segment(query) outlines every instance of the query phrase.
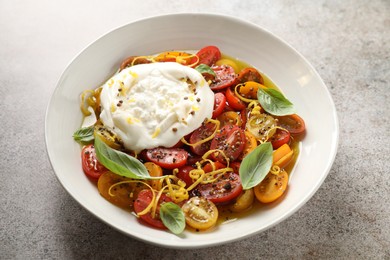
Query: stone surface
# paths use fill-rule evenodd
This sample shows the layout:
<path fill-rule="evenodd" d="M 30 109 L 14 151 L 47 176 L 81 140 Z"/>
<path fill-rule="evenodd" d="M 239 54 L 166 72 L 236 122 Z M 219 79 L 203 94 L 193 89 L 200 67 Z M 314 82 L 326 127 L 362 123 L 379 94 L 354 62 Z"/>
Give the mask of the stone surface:
<path fill-rule="evenodd" d="M 191 1 L 183 0 L 139 1 L 58 1 L 2 1 L 0 3 L 0 126 L 1 131 L 0 146 L 3 152 L 0 157 L 0 203 L 1 207 L 0 228 L 0 259 L 126 259 L 280 259 L 284 258 L 303 259 L 390 259 L 390 183 L 389 179 L 390 141 L 390 2 L 386 0 L 304 1 L 279 0 L 271 1 L 241 0 Z M 231 244 L 199 250 L 177 250 L 155 247 L 125 236 L 96 219 L 69 196 L 56 179 L 45 151 L 44 132 L 44 120 L 46 107 L 59 77 L 71 59 L 87 45 L 106 32 L 131 21 L 145 17 L 176 12 L 207 12 L 227 14 L 248 20 L 261 26 L 287 41 L 308 59 L 320 74 L 332 94 L 338 113 L 340 124 L 339 150 L 329 175 L 322 186 L 309 202 L 291 217 L 278 225 L 256 236 Z"/>

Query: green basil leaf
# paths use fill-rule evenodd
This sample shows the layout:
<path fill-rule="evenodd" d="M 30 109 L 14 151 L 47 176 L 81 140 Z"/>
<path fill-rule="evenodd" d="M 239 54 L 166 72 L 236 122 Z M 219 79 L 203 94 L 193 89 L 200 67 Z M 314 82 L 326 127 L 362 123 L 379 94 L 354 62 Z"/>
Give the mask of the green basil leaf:
<path fill-rule="evenodd" d="M 194 68 L 196 69 L 199 73 L 204 74 L 204 73 L 209 74 L 215 77 L 216 76 L 215 72 L 207 65 L 205 64 L 201 64 Z"/>
<path fill-rule="evenodd" d="M 295 112 L 294 106 L 289 100 L 284 97 L 282 93 L 274 89 L 270 89 L 270 88 L 265 89 L 259 88 L 257 94 L 259 103 L 264 109 L 264 110 L 270 114 L 277 116 L 281 116 L 294 114 Z"/>
<path fill-rule="evenodd" d="M 186 223 L 184 214 L 181 208 L 176 204 L 172 202 L 169 202 L 161 204 L 160 211 L 160 215 L 161 219 L 164 224 L 171 232 L 175 234 L 179 234 L 182 233 L 185 228 Z"/>
<path fill-rule="evenodd" d="M 266 176 L 270 170 L 272 165 L 273 159 L 273 150 L 271 142 L 267 142 L 262 144 L 257 147 L 242 160 L 239 170 L 239 173 L 244 190 L 249 189 L 259 184 Z"/>
<path fill-rule="evenodd" d="M 98 137 L 95 140 L 94 144 L 97 158 L 101 164 L 111 171 L 121 176 L 136 179 L 152 179 L 148 171 L 144 165 L 137 159 L 127 154 L 117 150 L 113 149 L 106 144 Z"/>
<path fill-rule="evenodd" d="M 89 144 L 93 142 L 94 138 L 94 127 L 92 124 L 92 126 L 81 128 L 76 131 L 73 135 L 74 140 L 82 144 Z"/>

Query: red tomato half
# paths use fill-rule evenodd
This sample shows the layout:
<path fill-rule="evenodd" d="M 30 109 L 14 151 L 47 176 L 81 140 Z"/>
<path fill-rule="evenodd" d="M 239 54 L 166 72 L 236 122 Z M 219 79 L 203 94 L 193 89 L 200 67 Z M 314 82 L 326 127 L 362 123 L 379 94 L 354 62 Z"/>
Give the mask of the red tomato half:
<path fill-rule="evenodd" d="M 212 123 L 208 122 L 210 123 L 202 123 L 202 125 L 194 131 L 193 132 L 190 138 L 190 144 L 194 144 L 212 135 L 215 130 L 216 125 Z M 191 146 L 191 149 L 194 153 L 198 155 L 202 155 L 208 151 L 210 150 L 210 148 L 211 140 L 204 143 L 195 146 Z"/>
<path fill-rule="evenodd" d="M 236 110 L 242 110 L 246 108 L 246 104 L 241 100 L 239 99 L 231 88 L 227 88 L 226 93 L 226 99 L 230 107 Z"/>
<path fill-rule="evenodd" d="M 227 172 L 222 175 L 216 182 L 205 184 L 199 184 L 193 192 L 193 193 L 206 198 L 216 204 L 225 204 L 231 201 L 240 195 L 242 190 L 241 180 L 238 174 L 231 172 Z"/>
<path fill-rule="evenodd" d="M 232 67 L 227 65 L 222 65 L 220 66 L 215 66 L 211 67 L 215 73 L 216 75 L 211 84 L 210 83 L 210 88 L 214 91 L 224 89 L 231 86 L 236 83 L 237 77 Z"/>
<path fill-rule="evenodd" d="M 215 170 L 222 169 L 222 168 L 226 168 L 226 165 L 217 161 L 215 162 L 214 163 Z M 207 163 L 203 168 L 203 170 L 207 173 L 212 171 L 213 169 L 213 168 L 211 164 L 212 163 Z"/>
<path fill-rule="evenodd" d="M 220 92 L 214 94 L 214 108 L 212 116 L 213 119 L 217 118 L 223 111 L 226 105 L 226 98 L 224 94 Z"/>
<path fill-rule="evenodd" d="M 274 150 L 278 148 L 284 144 L 288 143 L 290 140 L 290 134 L 289 132 L 278 128 L 273 136 L 272 136 L 270 140 Z"/>
<path fill-rule="evenodd" d="M 291 115 L 276 117 L 278 120 L 278 125 L 288 130 L 289 131 L 291 135 L 299 135 L 304 133 L 305 131 L 305 123 L 303 119 L 299 116 L 295 114 L 294 114 L 292 115 Z"/>
<path fill-rule="evenodd" d="M 104 173 L 108 171 L 108 169 L 106 168 L 97 160 L 94 146 L 92 144 L 85 146 L 82 150 L 82 167 L 85 174 L 89 177 L 94 180 L 98 180 L 100 176 Z"/>
<path fill-rule="evenodd" d="M 198 64 L 205 64 L 209 66 L 211 66 L 216 63 L 215 62 L 221 58 L 221 53 L 218 47 L 214 46 L 207 46 L 198 51 L 198 53 L 196 54 L 199 58 L 199 60 Z"/>
<path fill-rule="evenodd" d="M 233 162 L 230 164 L 230 166 L 233 170 L 233 172 L 239 174 L 239 170 L 240 166 L 241 163 L 237 161 Z"/>
<path fill-rule="evenodd" d="M 186 187 L 189 187 L 193 182 L 192 178 L 189 175 L 190 171 L 196 168 L 189 166 L 188 165 L 180 168 L 178 173 L 175 175 L 186 183 Z"/>
<path fill-rule="evenodd" d="M 186 164 L 188 156 L 188 152 L 183 149 L 179 148 L 163 148 L 157 147 L 159 148 L 150 149 L 146 151 L 146 159 L 166 169 L 171 169 L 178 168 Z"/>
<path fill-rule="evenodd" d="M 259 72 L 254 68 L 244 68 L 238 75 L 238 80 L 241 84 L 242 83 L 249 81 L 252 81 L 257 82 L 261 84 L 264 84 L 264 82 L 263 78 Z"/>
<path fill-rule="evenodd" d="M 151 212 L 139 216 L 144 222 L 154 227 L 162 229 L 166 229 L 166 227 L 163 223 L 159 215 L 160 209 L 160 205 L 165 202 L 170 202 L 172 201 L 169 197 L 164 194 L 162 194 L 159 200 L 157 208 L 155 213 L 154 219 Z M 137 198 L 134 203 L 134 209 L 137 214 L 147 208 L 152 201 L 153 195 L 151 190 L 147 189 L 140 191 Z"/>
<path fill-rule="evenodd" d="M 232 161 L 236 160 L 240 155 L 244 149 L 246 137 L 244 131 L 239 127 L 235 125 L 225 125 L 216 135 L 213 139 L 211 143 L 210 149 L 212 150 L 217 149 L 222 150 L 228 158 Z M 221 154 L 213 154 L 214 160 L 218 161 L 222 163 L 226 163 L 224 156 Z"/>

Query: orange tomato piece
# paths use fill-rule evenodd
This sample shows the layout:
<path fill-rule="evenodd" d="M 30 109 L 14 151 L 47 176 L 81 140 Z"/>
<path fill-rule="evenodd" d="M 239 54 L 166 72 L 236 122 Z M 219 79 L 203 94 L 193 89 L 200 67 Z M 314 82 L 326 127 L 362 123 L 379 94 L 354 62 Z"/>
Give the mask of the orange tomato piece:
<path fill-rule="evenodd" d="M 280 168 L 284 168 L 285 167 L 290 163 L 293 156 L 293 151 L 288 144 L 285 144 L 283 145 L 273 152 L 273 165 L 276 165 L 280 167 Z"/>
<path fill-rule="evenodd" d="M 239 158 L 241 160 L 256 148 L 258 144 L 257 145 L 257 140 L 254 135 L 249 132 L 250 131 L 244 131 L 246 139 L 244 149 L 242 153 Z"/>
<path fill-rule="evenodd" d="M 240 127 L 242 124 L 242 119 L 239 113 L 232 111 L 228 111 L 223 113 L 219 116 L 217 118 L 220 122 L 220 128 L 221 128 L 226 125 L 236 125 Z"/>
<path fill-rule="evenodd" d="M 118 175 L 109 171 L 100 176 L 97 184 L 99 192 L 104 198 L 113 204 L 122 208 L 132 208 L 135 200 L 137 198 L 138 194 L 141 190 L 146 188 L 144 184 L 137 182 L 131 182 L 118 184 L 116 183 L 122 182 L 131 181 L 131 179 L 124 177 Z"/>
<path fill-rule="evenodd" d="M 261 88 L 265 89 L 266 87 L 263 85 L 259 83 L 252 81 L 247 81 L 249 82 L 242 83 L 238 90 L 239 94 L 246 98 L 253 99 L 257 99 L 257 92 L 259 88 Z"/>
<path fill-rule="evenodd" d="M 163 174 L 162 168 L 158 165 L 152 162 L 146 162 L 144 164 L 148 171 L 151 177 L 161 177 Z M 151 185 L 153 189 L 158 190 L 159 190 L 158 188 L 159 184 L 159 180 L 150 180 L 148 181 L 149 185 Z"/>
<path fill-rule="evenodd" d="M 283 195 L 287 188 L 288 182 L 289 177 L 286 171 L 281 171 L 280 173 L 276 175 L 276 174 L 269 173 L 266 177 L 261 183 L 254 187 L 254 192 L 256 197 L 260 202 L 264 203 L 268 203 L 272 202 L 276 200 Z"/>

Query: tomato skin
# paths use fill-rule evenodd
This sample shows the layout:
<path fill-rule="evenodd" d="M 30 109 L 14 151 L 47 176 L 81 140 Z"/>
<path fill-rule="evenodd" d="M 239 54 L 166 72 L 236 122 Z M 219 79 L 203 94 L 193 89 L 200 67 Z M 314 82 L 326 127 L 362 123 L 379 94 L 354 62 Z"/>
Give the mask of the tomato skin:
<path fill-rule="evenodd" d="M 94 146 L 91 144 L 84 147 L 83 148 L 81 153 L 82 159 L 82 167 L 85 174 L 92 179 L 92 180 L 97 181 L 102 174 L 108 171 L 108 169 L 103 166 L 97 159 L 95 150 Z"/>
<path fill-rule="evenodd" d="M 210 89 L 214 91 L 216 91 L 224 89 L 229 87 L 233 85 L 237 82 L 237 76 L 235 73 L 233 68 L 227 65 L 223 65 L 221 66 L 212 66 L 211 69 L 215 72 L 216 76 L 210 85 Z"/>
<path fill-rule="evenodd" d="M 193 181 L 189 174 L 191 170 L 195 169 L 194 167 L 187 165 L 180 168 L 179 167 L 179 172 L 175 175 L 186 183 L 186 188 L 193 184 Z"/>
<path fill-rule="evenodd" d="M 275 133 L 271 138 L 270 140 L 274 150 L 278 148 L 284 144 L 288 143 L 290 140 L 290 132 L 289 132 L 285 130 L 281 129 L 278 128 Z"/>
<path fill-rule="evenodd" d="M 199 61 L 198 64 L 205 64 L 209 66 L 211 66 L 215 64 L 215 62 L 221 58 L 221 53 L 218 47 L 214 46 L 206 46 L 198 51 L 196 55 L 199 57 Z"/>
<path fill-rule="evenodd" d="M 206 123 L 202 123 L 202 125 L 194 131 L 193 132 L 190 137 L 190 144 L 194 144 L 212 135 L 215 130 L 216 125 L 210 122 Z M 192 152 L 198 155 L 202 155 L 208 151 L 210 150 L 210 148 L 211 140 L 210 140 L 206 142 L 195 146 L 191 146 L 191 148 Z"/>
<path fill-rule="evenodd" d="M 304 133 L 306 128 L 304 120 L 299 116 L 297 114 L 293 114 L 291 115 L 274 117 L 278 119 L 278 125 L 286 129 L 290 132 L 291 135 L 295 136 L 300 135 Z"/>
<path fill-rule="evenodd" d="M 249 81 L 252 81 L 257 82 L 261 84 L 264 84 L 264 80 L 260 73 L 255 68 L 251 68 L 247 67 L 249 68 L 244 68 L 238 75 L 238 80 L 241 84 L 242 83 Z"/>
<path fill-rule="evenodd" d="M 241 100 L 239 99 L 231 88 L 228 88 L 226 91 L 226 99 L 230 107 L 231 107 L 236 110 L 242 110 L 246 108 L 246 104 Z"/>
<path fill-rule="evenodd" d="M 226 98 L 224 94 L 220 92 L 214 94 L 214 108 L 212 116 L 213 119 L 217 118 L 223 111 L 226 105 Z"/>
<path fill-rule="evenodd" d="M 183 149 L 179 148 L 167 148 L 157 147 L 159 148 L 150 149 L 146 151 L 146 159 L 166 169 L 171 169 L 178 168 L 186 164 L 188 156 L 188 152 Z"/>
<path fill-rule="evenodd" d="M 139 216 L 141 220 L 153 227 L 161 229 L 167 229 L 160 218 L 159 214 L 160 210 L 160 205 L 165 202 L 170 202 L 172 201 L 169 197 L 164 194 L 162 194 L 159 200 L 157 208 L 155 214 L 156 212 L 154 219 L 152 216 L 151 212 Z M 140 191 L 137 198 L 134 203 L 134 209 L 137 214 L 145 209 L 152 201 L 153 195 L 151 190 L 149 189 L 145 189 L 141 191 Z"/>
<path fill-rule="evenodd" d="M 242 189 L 241 180 L 238 174 L 231 172 L 225 172 L 216 182 L 210 183 L 197 185 L 193 193 L 205 198 L 212 202 L 216 204 L 226 204 L 230 202 L 241 194 Z"/>
<path fill-rule="evenodd" d="M 236 160 L 240 155 L 244 149 L 245 143 L 246 138 L 243 130 L 239 127 L 235 125 L 225 125 L 216 135 L 212 141 L 210 147 L 211 150 L 218 149 L 223 151 L 228 158 L 232 161 Z M 222 163 L 226 163 L 225 158 L 222 154 L 212 154 L 213 159 Z"/>

